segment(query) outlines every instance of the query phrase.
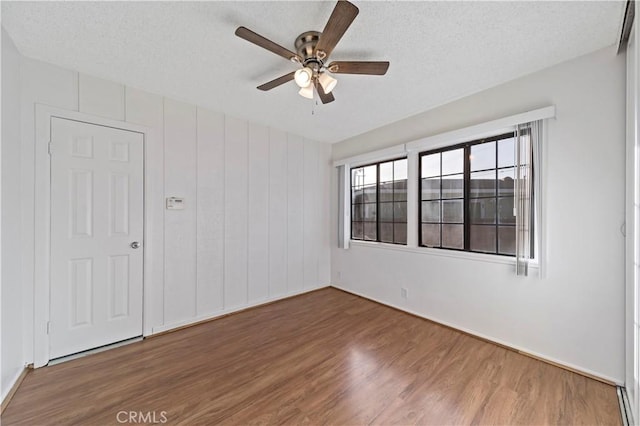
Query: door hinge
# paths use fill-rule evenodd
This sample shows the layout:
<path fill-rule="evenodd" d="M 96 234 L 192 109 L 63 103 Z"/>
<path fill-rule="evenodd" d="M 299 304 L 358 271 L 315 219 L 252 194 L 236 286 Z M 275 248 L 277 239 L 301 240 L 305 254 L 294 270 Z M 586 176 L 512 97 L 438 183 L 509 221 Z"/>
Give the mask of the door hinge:
<path fill-rule="evenodd" d="M 46 333 L 49 334 L 50 334 L 50 321 L 47 321 L 46 326 Z"/>
<path fill-rule="evenodd" d="M 48 154 L 51 155 L 52 155 L 52 144 L 50 140 L 48 143 Z"/>

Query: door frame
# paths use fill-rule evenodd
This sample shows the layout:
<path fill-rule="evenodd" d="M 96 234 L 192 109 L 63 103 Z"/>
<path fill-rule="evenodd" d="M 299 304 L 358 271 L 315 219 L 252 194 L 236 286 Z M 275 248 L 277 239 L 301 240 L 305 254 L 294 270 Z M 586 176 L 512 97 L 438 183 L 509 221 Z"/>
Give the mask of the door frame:
<path fill-rule="evenodd" d="M 34 229 L 34 320 L 33 327 L 34 349 L 33 364 L 35 368 L 47 365 L 49 361 L 50 345 L 48 326 L 50 319 L 50 270 L 51 216 L 50 196 L 51 190 L 51 158 L 49 154 L 49 143 L 51 139 L 51 118 L 64 119 L 140 133 L 143 135 L 143 209 L 143 323 L 142 336 L 152 335 L 152 318 L 153 309 L 151 305 L 153 289 L 149 273 L 154 266 L 151 262 L 152 247 L 148 247 L 149 236 L 162 226 L 152 220 L 154 215 L 150 215 L 152 195 L 162 194 L 162 188 L 152 187 L 149 172 L 148 161 L 153 144 L 148 142 L 156 139 L 155 131 L 149 127 L 62 109 L 40 104 L 35 104 L 35 126 Z"/>
<path fill-rule="evenodd" d="M 638 121 L 638 111 L 640 111 L 640 28 L 637 23 L 640 10 L 640 2 L 635 2 L 635 20 L 631 30 L 626 53 L 627 57 L 626 78 L 626 158 L 625 243 L 625 296 L 626 300 L 625 327 L 625 386 L 629 401 L 632 418 L 629 423 L 637 424 L 640 416 L 638 374 L 640 355 L 640 337 L 638 333 L 640 314 L 640 272 L 637 268 L 640 255 L 640 224 L 636 204 L 640 190 L 637 178 L 640 173 L 640 152 L 637 148 L 640 144 L 640 121 Z"/>

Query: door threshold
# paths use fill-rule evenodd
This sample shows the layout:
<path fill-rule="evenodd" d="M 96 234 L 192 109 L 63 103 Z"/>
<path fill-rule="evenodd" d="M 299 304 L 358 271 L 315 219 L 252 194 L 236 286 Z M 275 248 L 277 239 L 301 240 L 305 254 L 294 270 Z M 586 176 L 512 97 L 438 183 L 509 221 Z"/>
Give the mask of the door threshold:
<path fill-rule="evenodd" d="M 141 341 L 143 340 L 143 336 L 138 336 L 133 338 L 124 340 L 110 344 L 91 349 L 73 354 L 60 357 L 50 360 L 47 366 L 51 366 L 55 365 L 93 354 L 116 348 L 122 346 Z"/>

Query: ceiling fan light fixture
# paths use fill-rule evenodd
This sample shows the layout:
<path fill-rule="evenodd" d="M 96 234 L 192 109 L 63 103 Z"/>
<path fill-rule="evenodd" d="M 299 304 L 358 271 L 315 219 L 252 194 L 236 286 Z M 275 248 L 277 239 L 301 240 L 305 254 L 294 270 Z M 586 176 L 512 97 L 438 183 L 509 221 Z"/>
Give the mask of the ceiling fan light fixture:
<path fill-rule="evenodd" d="M 314 98 L 313 85 L 311 84 L 307 85 L 309 86 L 303 87 L 301 88 L 298 93 L 302 96 L 309 99 L 313 99 Z"/>
<path fill-rule="evenodd" d="M 313 71 L 308 67 L 304 67 L 304 68 L 297 70 L 294 77 L 296 83 L 300 88 L 305 88 L 311 85 L 313 75 Z"/>
<path fill-rule="evenodd" d="M 325 73 L 320 74 L 318 81 L 326 94 L 330 93 L 334 89 L 337 84 L 337 80 L 325 72 Z"/>

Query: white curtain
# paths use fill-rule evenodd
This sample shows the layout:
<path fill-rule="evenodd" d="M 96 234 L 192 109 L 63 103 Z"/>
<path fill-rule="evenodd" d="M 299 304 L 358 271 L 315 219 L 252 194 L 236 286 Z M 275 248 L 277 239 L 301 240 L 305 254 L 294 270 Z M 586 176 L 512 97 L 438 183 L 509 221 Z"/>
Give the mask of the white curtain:
<path fill-rule="evenodd" d="M 536 233 L 535 225 L 537 217 L 539 223 L 541 208 L 541 197 L 537 195 L 541 190 L 541 154 L 542 120 L 517 125 L 516 137 L 516 168 L 515 191 L 516 239 L 516 275 L 527 276 L 529 272 L 529 264 L 535 253 L 533 245 Z M 540 244 L 539 238 L 536 243 Z"/>
<path fill-rule="evenodd" d="M 338 208 L 339 212 L 338 223 L 338 248 L 349 249 L 350 231 L 350 212 L 351 208 L 349 200 L 350 200 L 350 173 L 348 165 L 341 165 L 337 167 L 339 191 L 339 204 Z"/>

